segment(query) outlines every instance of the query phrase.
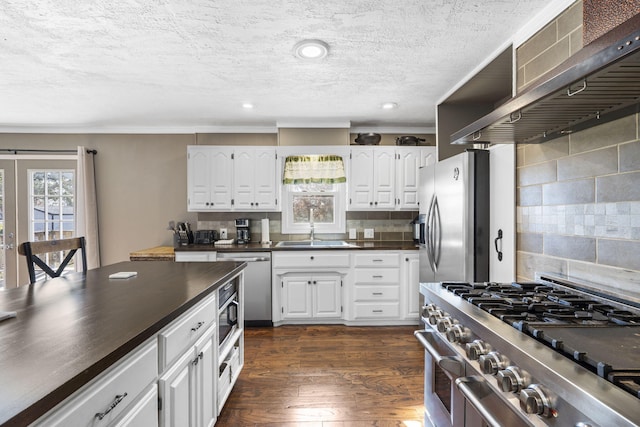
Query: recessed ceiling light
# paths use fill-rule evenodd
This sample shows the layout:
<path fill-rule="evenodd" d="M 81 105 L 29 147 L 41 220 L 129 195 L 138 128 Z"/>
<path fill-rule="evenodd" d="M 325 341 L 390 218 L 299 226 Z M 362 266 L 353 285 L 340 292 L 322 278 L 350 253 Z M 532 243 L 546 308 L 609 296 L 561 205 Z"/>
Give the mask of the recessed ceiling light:
<path fill-rule="evenodd" d="M 385 102 L 387 103 L 383 103 L 381 107 L 384 109 L 388 110 L 397 108 L 398 107 L 397 103 L 393 102 Z"/>
<path fill-rule="evenodd" d="M 255 106 L 251 103 L 243 103 L 242 106 L 244 109 L 253 109 L 254 107 Z"/>
<path fill-rule="evenodd" d="M 304 40 L 296 44 L 294 48 L 294 52 L 297 57 L 303 59 L 320 59 L 325 57 L 328 53 L 329 47 L 327 43 L 323 41 L 319 40 L 311 39 L 307 39 L 309 40 Z"/>

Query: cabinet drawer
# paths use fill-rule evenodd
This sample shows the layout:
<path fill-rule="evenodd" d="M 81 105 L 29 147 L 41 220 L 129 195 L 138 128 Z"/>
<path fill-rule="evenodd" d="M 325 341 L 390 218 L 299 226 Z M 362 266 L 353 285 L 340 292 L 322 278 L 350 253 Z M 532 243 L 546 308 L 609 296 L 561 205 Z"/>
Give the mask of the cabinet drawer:
<path fill-rule="evenodd" d="M 399 307 L 399 302 L 388 302 L 384 303 L 355 303 L 355 319 L 390 318 L 395 318 L 399 317 L 400 310 Z"/>
<path fill-rule="evenodd" d="M 389 301 L 399 301 L 399 286 L 355 286 L 355 301 L 378 301 L 382 300 Z"/>
<path fill-rule="evenodd" d="M 400 263 L 400 255 L 396 253 L 358 253 L 354 255 L 354 267 L 398 267 Z"/>
<path fill-rule="evenodd" d="M 158 427 L 158 397 L 157 384 L 154 383 L 120 421 L 116 423 L 113 427 L 134 427 L 138 426 L 153 427 Z"/>
<path fill-rule="evenodd" d="M 158 358 L 158 351 L 157 344 L 154 340 L 144 345 L 140 350 L 135 350 L 115 367 L 103 373 L 85 389 L 81 389 L 77 395 L 64 403 L 50 415 L 35 424 L 50 427 L 64 427 L 68 426 L 87 427 L 105 426 L 110 423 L 128 406 L 156 379 L 158 370 L 157 364 Z M 102 416 L 101 420 L 98 414 Z"/>
<path fill-rule="evenodd" d="M 190 251 L 175 251 L 175 262 L 215 262 L 217 257 L 217 252 L 202 251 L 204 252 Z"/>
<path fill-rule="evenodd" d="M 317 267 L 326 267 L 345 268 L 350 266 L 349 252 L 335 252 L 327 253 L 322 250 L 317 251 L 309 251 L 301 253 L 287 253 L 285 254 L 275 253 L 273 257 L 273 268 L 279 268 L 283 267 L 292 268 L 302 268 L 307 269 Z"/>
<path fill-rule="evenodd" d="M 168 328 L 160 332 L 158 336 L 160 348 L 160 371 L 164 370 L 168 364 L 186 350 L 188 346 L 193 344 L 197 338 L 201 336 L 203 332 L 213 325 L 217 316 L 217 309 L 215 293 L 173 322 Z"/>
<path fill-rule="evenodd" d="M 364 269 L 360 268 L 355 268 L 355 284 L 364 283 L 380 283 L 399 284 L 400 280 L 400 272 L 398 268 L 379 268 L 381 269 L 368 268 Z"/>

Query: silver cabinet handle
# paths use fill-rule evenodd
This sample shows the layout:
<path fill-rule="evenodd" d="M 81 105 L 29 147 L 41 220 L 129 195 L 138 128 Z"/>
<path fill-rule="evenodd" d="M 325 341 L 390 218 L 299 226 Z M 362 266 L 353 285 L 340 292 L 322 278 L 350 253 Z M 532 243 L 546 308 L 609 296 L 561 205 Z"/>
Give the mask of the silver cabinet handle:
<path fill-rule="evenodd" d="M 383 310 L 379 309 L 375 310 L 372 310 L 373 313 L 383 313 Z"/>
<path fill-rule="evenodd" d="M 191 331 L 194 332 L 201 328 L 201 327 L 206 323 L 201 321 L 197 323 L 196 326 L 191 328 Z"/>
<path fill-rule="evenodd" d="M 383 295 L 383 293 L 381 292 L 373 292 L 372 295 Z"/>
<path fill-rule="evenodd" d="M 115 408 L 128 394 L 126 391 L 124 394 L 116 395 L 114 399 L 107 409 L 103 412 L 94 414 L 96 419 L 97 417 L 100 421 Z"/>
<path fill-rule="evenodd" d="M 383 278 L 383 276 L 381 275 L 373 275 L 372 278 L 376 278 L 380 279 L 378 278 Z"/>

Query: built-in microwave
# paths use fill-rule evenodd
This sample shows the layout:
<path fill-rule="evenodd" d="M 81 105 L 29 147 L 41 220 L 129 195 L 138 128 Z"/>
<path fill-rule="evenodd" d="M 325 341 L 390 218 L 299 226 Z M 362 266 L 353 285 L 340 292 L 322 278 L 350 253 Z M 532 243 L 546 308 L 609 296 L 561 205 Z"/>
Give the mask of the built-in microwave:
<path fill-rule="evenodd" d="M 218 335 L 220 347 L 231 336 L 238 326 L 238 307 L 239 303 L 238 294 L 238 285 L 236 280 L 232 280 L 218 289 L 218 304 L 219 308 L 218 313 Z"/>

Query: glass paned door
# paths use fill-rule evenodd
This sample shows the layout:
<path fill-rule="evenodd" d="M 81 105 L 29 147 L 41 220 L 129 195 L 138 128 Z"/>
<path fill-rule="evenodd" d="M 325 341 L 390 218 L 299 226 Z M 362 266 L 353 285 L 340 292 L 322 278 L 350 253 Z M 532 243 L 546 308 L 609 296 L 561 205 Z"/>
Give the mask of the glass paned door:
<path fill-rule="evenodd" d="M 15 161 L 0 159 L 0 288 L 13 287 L 17 281 L 16 262 L 17 251 L 16 250 L 16 233 L 15 202 L 16 198 L 15 191 Z"/>
<path fill-rule="evenodd" d="M 23 242 L 71 237 L 75 235 L 75 175 L 76 161 L 63 159 L 42 160 L 41 159 L 0 159 L 0 287 L 10 288 L 30 283 L 25 257 L 18 254 L 17 246 Z M 52 253 L 48 262 L 55 269 L 56 263 L 63 259 L 65 253 Z"/>

